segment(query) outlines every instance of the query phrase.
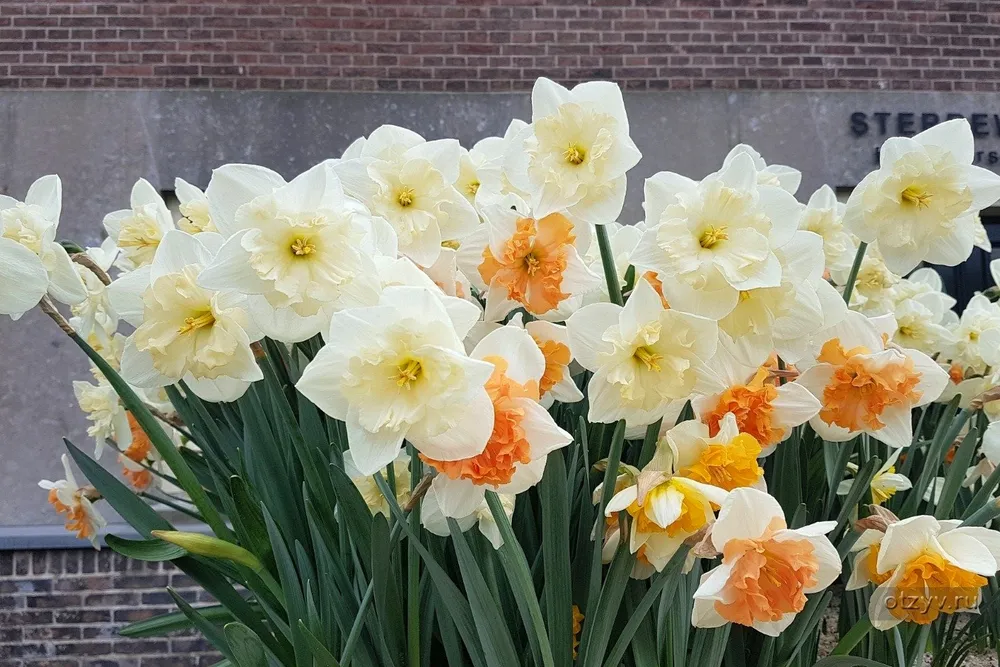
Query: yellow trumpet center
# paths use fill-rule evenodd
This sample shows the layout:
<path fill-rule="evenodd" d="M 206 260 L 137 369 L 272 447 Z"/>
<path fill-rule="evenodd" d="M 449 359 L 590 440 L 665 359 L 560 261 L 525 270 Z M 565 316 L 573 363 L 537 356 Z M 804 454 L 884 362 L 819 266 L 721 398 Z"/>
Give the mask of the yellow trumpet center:
<path fill-rule="evenodd" d="M 397 366 L 397 371 L 396 380 L 397 386 L 408 389 L 422 376 L 422 364 L 417 360 L 413 359 L 409 359 Z"/>
<path fill-rule="evenodd" d="M 574 165 L 580 165 L 586 160 L 586 152 L 584 148 L 578 145 L 569 145 L 564 153 L 564 157 L 567 163 Z"/>
<path fill-rule="evenodd" d="M 662 360 L 662 356 L 646 346 L 640 346 L 634 352 L 633 357 L 646 366 L 647 370 L 658 372 L 661 370 L 658 362 Z"/>
<path fill-rule="evenodd" d="M 409 187 L 404 187 L 397 193 L 397 202 L 402 207 L 408 207 L 414 203 L 415 195 L 414 189 Z"/>
<path fill-rule="evenodd" d="M 902 191 L 901 196 L 903 201 L 914 206 L 919 210 L 929 207 L 932 199 L 933 195 L 922 188 L 918 186 L 909 186 Z"/>
<path fill-rule="evenodd" d="M 729 239 L 726 226 L 713 227 L 715 226 L 708 226 L 702 233 L 699 238 L 699 245 L 705 249 L 711 249 L 720 242 Z"/>
<path fill-rule="evenodd" d="M 290 246 L 290 249 L 293 255 L 297 257 L 304 257 L 312 254 L 316 252 L 315 244 L 308 238 L 299 237 L 294 239 Z"/>
<path fill-rule="evenodd" d="M 214 315 L 209 311 L 197 316 L 186 317 L 183 325 L 178 328 L 178 333 L 182 334 L 186 334 L 199 329 L 213 325 L 215 321 Z"/>

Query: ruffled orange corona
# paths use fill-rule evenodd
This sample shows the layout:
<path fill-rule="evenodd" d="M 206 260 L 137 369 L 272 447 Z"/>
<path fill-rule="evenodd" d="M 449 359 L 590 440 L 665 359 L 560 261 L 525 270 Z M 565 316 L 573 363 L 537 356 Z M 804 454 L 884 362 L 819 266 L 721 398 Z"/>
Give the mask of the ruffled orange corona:
<path fill-rule="evenodd" d="M 714 408 L 702 415 L 702 421 L 709 426 L 710 437 L 718 434 L 721 421 L 727 413 L 733 413 L 736 418 L 739 431 L 753 437 L 762 448 L 781 442 L 786 431 L 774 423 L 774 408 L 772 404 L 778 396 L 778 389 L 773 383 L 768 382 L 769 372 L 766 367 L 761 367 L 747 384 L 729 387 L 720 394 Z"/>
<path fill-rule="evenodd" d="M 75 502 L 70 505 L 66 505 L 60 499 L 56 489 L 49 490 L 48 501 L 58 513 L 65 516 L 65 528 L 79 538 L 90 540 L 94 535 L 94 527 L 81 502 L 82 491 L 78 490 L 74 495 Z"/>
<path fill-rule="evenodd" d="M 979 599 L 980 589 L 988 583 L 985 577 L 956 567 L 938 553 L 926 552 L 907 563 L 890 597 L 886 602 L 886 607 L 893 616 L 904 621 L 910 621 L 922 625 L 931 623 L 942 613 L 951 613 L 975 608 Z"/>
<path fill-rule="evenodd" d="M 530 313 L 538 315 L 548 313 L 571 295 L 562 291 L 563 275 L 568 263 L 568 254 L 575 240 L 572 223 L 560 213 L 554 213 L 537 220 L 530 218 L 517 219 L 515 233 L 505 242 L 503 252 L 499 257 L 495 257 L 488 244 L 483 250 L 479 271 L 480 277 L 488 285 L 495 283 L 506 288 L 508 298 L 523 305 Z"/>
<path fill-rule="evenodd" d="M 865 561 L 868 571 L 869 579 L 877 586 L 889 580 L 892 575 L 891 571 L 885 573 L 879 574 L 877 570 L 877 560 L 880 549 L 880 545 L 876 542 L 871 545 L 868 549 Z"/>
<path fill-rule="evenodd" d="M 129 447 L 122 452 L 126 457 L 135 462 L 139 463 L 145 461 L 150 455 L 152 451 L 152 445 L 150 439 L 134 417 L 131 412 L 127 412 L 127 417 L 132 437 L 132 441 Z"/>
<path fill-rule="evenodd" d="M 571 352 L 567 345 L 551 339 L 545 340 L 533 335 L 532 337 L 541 351 L 545 359 L 545 369 L 539 384 L 539 392 L 542 396 L 562 380 L 571 360 Z"/>
<path fill-rule="evenodd" d="M 756 438 L 746 433 L 740 433 L 727 444 L 712 444 L 701 452 L 697 461 L 678 470 L 679 475 L 727 490 L 754 485 L 763 476 L 763 469 L 756 463 L 762 449 Z"/>
<path fill-rule="evenodd" d="M 477 484 L 498 486 L 510 482 L 518 464 L 528 464 L 531 460 L 531 448 L 521 424 L 526 412 L 514 402 L 515 398 L 528 398 L 538 401 L 538 385 L 532 381 L 522 385 L 509 378 L 505 372 L 508 366 L 506 360 L 498 357 L 486 357 L 487 361 L 494 363 L 494 370 L 485 387 L 493 403 L 495 415 L 493 432 L 483 452 L 475 457 L 453 461 L 440 461 L 421 456 L 424 461 L 452 479 L 465 479 Z"/>
<path fill-rule="evenodd" d="M 817 583 L 815 577 L 819 567 L 813 544 L 806 540 L 775 540 L 774 533 L 785 528 L 784 520 L 774 519 L 760 539 L 739 539 L 728 541 L 723 551 L 723 562 L 735 562 L 723 592 L 728 602 L 715 601 L 715 609 L 725 620 L 749 626 L 756 622 L 776 622 L 786 614 L 800 612 L 807 602 L 805 591 Z"/>

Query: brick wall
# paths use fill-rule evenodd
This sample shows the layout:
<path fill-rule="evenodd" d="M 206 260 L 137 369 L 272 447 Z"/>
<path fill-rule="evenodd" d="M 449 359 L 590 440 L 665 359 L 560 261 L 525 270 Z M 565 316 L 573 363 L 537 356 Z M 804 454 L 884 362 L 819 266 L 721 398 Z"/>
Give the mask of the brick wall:
<path fill-rule="evenodd" d="M 108 550 L 100 551 L 76 550 L 0 552 L 0 667 L 200 667 L 214 664 L 221 659 L 203 639 L 188 633 L 175 634 L 168 638 L 128 639 L 117 636 L 117 629 L 130 622 L 177 610 L 164 589 L 169 584 L 191 603 L 208 601 L 205 593 L 198 590 L 190 579 L 167 564 L 130 561 Z"/>
<path fill-rule="evenodd" d="M 545 75 L 567 82 L 596 78 L 613 79 L 632 89 L 855 89 L 993 91 L 1000 89 L 1000 4 L 993 0 L 563 0 L 373 0 L 350 2 L 315 0 L 180 1 L 4 0 L 0 5 L 0 86 L 15 88 L 178 88 L 433 91 L 495 91 L 527 89 L 536 76 Z"/>

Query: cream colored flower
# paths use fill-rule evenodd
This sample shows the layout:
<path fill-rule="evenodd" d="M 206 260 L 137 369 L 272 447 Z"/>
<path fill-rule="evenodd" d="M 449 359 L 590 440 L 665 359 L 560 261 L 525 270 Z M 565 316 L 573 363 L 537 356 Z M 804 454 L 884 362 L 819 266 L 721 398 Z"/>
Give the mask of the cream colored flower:
<path fill-rule="evenodd" d="M 300 392 L 328 415 L 346 422 L 349 444 L 355 465 L 362 474 L 373 474 L 396 458 L 404 437 L 426 456 L 442 461 L 452 461 L 478 455 L 483 451 L 493 429 L 493 408 L 485 386 L 493 371 L 493 365 L 467 356 L 461 341 L 479 318 L 479 309 L 468 302 L 441 294 L 439 290 L 422 287 L 387 287 L 376 306 L 341 310 L 332 317 L 327 343 L 306 368 L 296 386 Z"/>
<path fill-rule="evenodd" d="M 61 458 L 65 473 L 65 479 L 54 482 L 46 480 L 39 481 L 39 487 L 49 492 L 48 501 L 58 513 L 65 516 L 65 528 L 79 538 L 89 540 L 96 550 L 100 550 L 99 531 L 108 525 L 93 505 L 85 490 L 78 486 L 71 468 L 68 455 L 63 454 Z"/>
<path fill-rule="evenodd" d="M 532 211 L 540 218 L 562 210 L 574 221 L 592 224 L 602 224 L 616 220 L 624 203 L 627 171 L 639 161 L 641 154 L 629 136 L 629 125 L 621 92 L 617 84 L 609 82 L 588 82 L 577 85 L 571 91 L 544 77 L 537 80 L 532 91 L 532 121 L 509 141 L 503 167 L 504 175 L 515 188 L 527 194 Z"/>
<path fill-rule="evenodd" d="M 499 549 L 503 544 L 503 539 L 487 502 L 483 500 L 477 508 L 466 516 L 455 519 L 461 531 L 466 532 L 474 525 L 478 525 L 479 530 L 490 542 L 494 549 Z M 435 489 L 431 487 L 422 500 L 420 516 L 422 526 L 435 535 L 446 537 L 450 535 L 448 518 L 442 510 L 441 504 Z M 499 499 L 509 522 L 513 514 L 516 500 L 516 496 L 512 495 L 500 494 Z"/>
<path fill-rule="evenodd" d="M 895 465 L 903 449 L 895 449 L 886 461 L 876 472 L 870 484 L 873 505 L 882 505 L 898 491 L 912 489 L 912 483 L 907 477 L 896 472 Z M 855 483 L 855 479 L 845 479 L 838 485 L 837 495 L 847 495 Z M 847 466 L 849 471 L 856 475 L 858 471 L 858 465 L 849 462 Z"/>
<path fill-rule="evenodd" d="M 366 475 L 360 472 L 354 462 L 353 457 L 350 451 L 345 451 L 344 456 L 344 471 L 351 479 L 368 507 L 373 514 L 381 514 L 388 519 L 391 515 L 390 504 L 376 482 L 374 475 Z M 409 456 L 405 450 L 401 450 L 392 463 L 396 488 L 396 503 L 402 507 L 409 501 L 411 480 L 409 469 Z"/>
<path fill-rule="evenodd" d="M 856 250 L 856 245 L 843 225 L 843 218 L 846 205 L 839 202 L 832 188 L 827 185 L 823 185 L 811 195 L 799 221 L 799 229 L 816 233 L 823 239 L 823 249 L 825 257 L 825 267 L 831 271 L 847 270 L 851 268 Z"/>
<path fill-rule="evenodd" d="M 367 205 L 372 214 L 387 220 L 398 236 L 399 252 L 422 266 L 431 266 L 437 261 L 443 241 L 460 241 L 479 225 L 479 216 L 464 195 L 456 187 L 460 174 L 461 147 L 455 139 L 425 141 L 420 135 L 400 127 L 385 125 L 377 129 L 350 154 L 354 156 L 333 166 L 343 181 L 347 193 Z"/>
<path fill-rule="evenodd" d="M 718 339 L 717 325 L 708 319 L 663 308 L 659 295 L 645 280 L 639 282 L 624 307 L 608 303 L 591 304 L 574 313 L 567 321 L 572 355 L 581 365 L 594 373 L 588 385 L 589 421 L 609 423 L 624 419 L 629 427 L 651 424 L 664 415 L 674 399 L 689 397 L 705 374 L 705 363 L 715 352 Z"/>
<path fill-rule="evenodd" d="M 93 337 L 99 340 L 102 346 L 108 345 L 118 328 L 119 318 L 112 305 L 107 287 L 91 269 L 78 263 L 74 265 L 80 276 L 87 293 L 85 300 L 70 307 L 73 318 L 70 323 L 85 341 Z M 101 269 L 107 274 L 120 252 L 111 239 L 107 237 L 100 247 L 87 249 L 85 254 Z"/>
<path fill-rule="evenodd" d="M 191 234 L 206 232 L 218 232 L 213 222 L 208 199 L 205 193 L 197 187 L 178 177 L 175 181 L 175 190 L 179 203 L 179 209 L 182 217 L 178 222 L 178 226 L 181 230 Z"/>
<path fill-rule="evenodd" d="M 738 144 L 728 153 L 722 164 L 727 165 L 739 155 L 744 154 L 749 155 L 753 160 L 757 173 L 758 184 L 779 187 L 792 195 L 796 193 L 801 181 L 801 171 L 788 166 L 775 164 L 768 165 L 759 153 L 753 148 L 746 144 Z"/>
<path fill-rule="evenodd" d="M 112 301 L 122 318 L 136 326 L 136 331 L 129 337 L 122 359 L 122 376 L 133 386 L 149 389 L 171 385 L 183 379 L 198 396 L 208 401 L 232 401 L 242 395 L 252 382 L 263 377 L 249 344 L 261 337 L 251 326 L 243 297 L 232 292 L 217 292 L 200 287 L 198 279 L 205 267 L 211 263 L 223 240 L 218 235 L 209 233 L 192 236 L 174 229 L 164 236 L 150 265 L 119 277 L 111 286 Z"/>
<path fill-rule="evenodd" d="M 386 233 L 360 203 L 346 196 L 338 177 L 328 163 L 319 164 L 287 183 L 268 169 L 246 165 L 226 165 L 215 170 L 208 188 L 215 223 L 228 239 L 198 280 L 200 285 L 211 290 L 231 290 L 247 296 L 249 312 L 255 324 L 269 337 L 287 343 L 302 341 L 326 329 L 332 312 L 340 308 L 376 302 L 378 289 L 374 260 L 380 235 Z"/>
<path fill-rule="evenodd" d="M 104 217 L 103 225 L 108 235 L 121 251 L 117 263 L 124 270 L 131 270 L 150 264 L 158 246 L 166 232 L 174 228 L 173 219 L 159 192 L 146 179 L 139 179 L 132 188 L 130 200 L 130 208 L 113 212 Z"/>
<path fill-rule="evenodd" d="M 954 266 L 968 258 L 975 244 L 977 229 L 974 214 L 1000 199 L 1000 176 L 972 164 L 975 150 L 971 128 L 966 119 L 956 119 L 939 124 L 912 137 L 892 137 L 884 143 L 880 152 L 880 167 L 862 180 L 848 200 L 844 223 L 851 232 L 867 243 L 877 242 L 888 267 L 899 275 L 906 274 L 924 260 L 936 264 Z"/>
<path fill-rule="evenodd" d="M 46 293 L 58 301 L 71 305 L 83 302 L 87 293 L 79 275 L 64 248 L 55 241 L 61 208 L 61 182 L 58 176 L 49 175 L 38 179 L 30 187 L 23 203 L 5 195 L 0 195 L 0 315 L 8 315 L 15 320 L 37 304 Z"/>
<path fill-rule="evenodd" d="M 112 440 L 121 448 L 127 448 L 131 443 L 132 438 L 127 412 L 121 403 L 117 394 L 103 375 L 94 370 L 96 384 L 80 381 L 73 381 L 74 394 L 80 408 L 91 423 L 86 433 L 95 439 L 95 458 L 100 458 L 106 447 L 106 440 Z"/>
<path fill-rule="evenodd" d="M 960 366 L 967 373 L 978 375 L 984 374 L 990 365 L 995 365 L 1000 359 L 1000 304 L 991 302 L 987 297 L 977 293 L 967 304 L 956 327 L 952 330 L 953 340 L 951 346 L 945 350 L 944 356 Z"/>
<path fill-rule="evenodd" d="M 654 270 L 662 282 L 664 295 L 672 307 L 715 319 L 723 318 L 737 306 L 741 293 L 751 289 L 780 287 L 782 279 L 781 263 L 774 251 L 792 239 L 802 207 L 786 190 L 773 186 L 760 186 L 752 157 L 744 152 L 735 156 L 719 171 L 698 182 L 670 172 L 660 172 L 645 182 L 646 229 L 631 258 L 638 270 Z"/>

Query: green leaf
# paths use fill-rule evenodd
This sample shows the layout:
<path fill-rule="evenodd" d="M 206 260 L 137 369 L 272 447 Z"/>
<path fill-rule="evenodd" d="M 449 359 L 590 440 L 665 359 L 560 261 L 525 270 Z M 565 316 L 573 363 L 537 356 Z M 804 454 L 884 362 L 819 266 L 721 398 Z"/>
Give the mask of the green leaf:
<path fill-rule="evenodd" d="M 187 555 L 187 551 L 181 547 L 158 539 L 144 540 L 130 540 L 107 534 L 105 540 L 108 546 L 116 552 L 134 560 L 153 562 L 169 561 Z"/>
<path fill-rule="evenodd" d="M 513 592 L 537 661 L 545 667 L 554 667 L 554 662 L 548 636 L 527 560 L 515 536 L 500 499 L 494 491 L 486 491 L 486 500 L 504 543 L 497 550 Z M 561 452 L 557 451 L 553 453 L 561 456 Z"/>
<path fill-rule="evenodd" d="M 189 617 L 182 612 L 177 611 L 132 623 L 118 630 L 119 635 L 130 638 L 142 638 L 158 636 L 178 631 L 190 629 L 193 625 Z M 233 620 L 233 614 L 222 605 L 213 605 L 211 606 L 196 608 L 200 615 L 211 623 L 223 623 Z"/>
<path fill-rule="evenodd" d="M 948 469 L 934 515 L 938 520 L 950 518 L 951 512 L 965 479 L 967 472 L 977 448 L 979 441 L 979 433 L 978 428 L 974 426 L 967 433 L 957 450 L 954 458 Z"/>
<path fill-rule="evenodd" d="M 227 624 L 224 628 L 224 634 L 232 655 L 231 660 L 238 667 L 268 667 L 264 646 L 259 637 L 245 625 L 237 622 Z"/>
<path fill-rule="evenodd" d="M 106 360 L 81 338 L 75 334 L 70 336 L 98 368 L 121 399 L 126 408 L 149 438 L 150 442 L 173 473 L 181 487 L 186 492 L 217 535 L 224 539 L 230 536 L 230 532 L 224 521 L 174 443 L 163 430 L 158 421 L 133 390 L 109 364 Z"/>
<path fill-rule="evenodd" d="M 623 539 L 612 561 L 598 599 L 585 620 L 584 631 L 580 647 L 581 665 L 599 664 L 605 652 L 622 600 L 635 559 L 628 547 L 628 540 Z M 628 535 L 628 530 L 622 529 L 622 535 Z"/>
<path fill-rule="evenodd" d="M 891 667 L 884 663 L 853 656 L 841 656 L 832 656 L 822 659 L 815 663 L 813 667 Z"/>
<path fill-rule="evenodd" d="M 259 506 L 260 501 L 255 498 L 251 490 L 242 478 L 234 475 L 230 477 L 229 484 L 230 492 L 237 512 L 231 517 L 238 536 L 243 546 L 258 556 L 262 560 L 266 560 L 271 554 L 271 547 L 263 515 Z"/>
<path fill-rule="evenodd" d="M 340 667 L 340 664 L 333 655 L 315 636 L 306 626 L 304 622 L 300 619 L 298 623 L 298 630 L 304 637 L 317 667 Z"/>
<path fill-rule="evenodd" d="M 867 461 L 856 476 L 850 490 L 845 497 L 842 507 L 837 519 L 837 526 L 830 534 L 833 540 L 839 535 L 849 520 L 853 511 L 865 495 L 870 493 L 870 484 L 882 462 L 876 456 Z"/>
<path fill-rule="evenodd" d="M 468 544 L 464 535 L 455 520 L 449 518 L 448 523 L 451 533 L 459 565 L 469 598 L 469 603 L 483 648 L 487 664 L 491 667 L 509 667 L 520 664 L 513 640 L 507 628 L 497 620 L 503 618 L 501 609 L 490 591 L 479 565 Z"/>
<path fill-rule="evenodd" d="M 233 660 L 233 655 L 223 632 L 178 595 L 172 588 L 168 587 L 167 591 L 181 611 L 191 622 L 196 629 L 218 650 L 228 659 Z"/>
<path fill-rule="evenodd" d="M 96 488 L 118 514 L 124 519 L 138 532 L 149 539 L 153 530 L 173 530 L 172 525 L 164 518 L 159 515 L 126 486 L 68 440 L 63 439 L 72 458 L 88 481 Z"/>
<path fill-rule="evenodd" d="M 840 639 L 838 643 L 831 653 L 833 656 L 849 654 L 860 641 L 872 631 L 873 626 L 867 613 L 846 633 Z"/>
<path fill-rule="evenodd" d="M 542 523 L 542 547 L 546 620 L 555 664 L 559 667 L 569 667 L 572 663 L 573 636 L 572 625 L 572 597 L 571 574 L 572 566 L 569 543 L 570 515 L 565 462 L 562 451 L 555 451 L 549 454 L 542 480 L 538 486 Z"/>

